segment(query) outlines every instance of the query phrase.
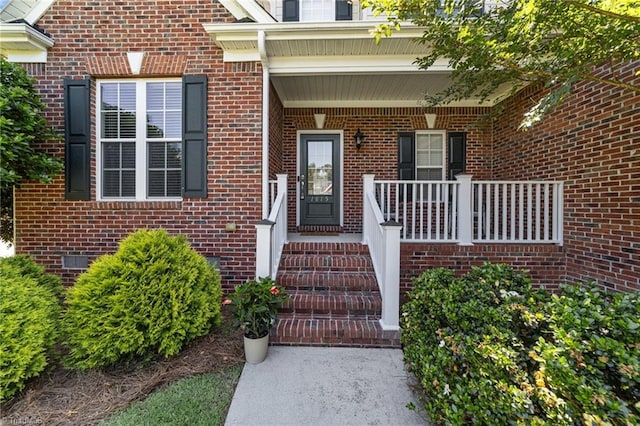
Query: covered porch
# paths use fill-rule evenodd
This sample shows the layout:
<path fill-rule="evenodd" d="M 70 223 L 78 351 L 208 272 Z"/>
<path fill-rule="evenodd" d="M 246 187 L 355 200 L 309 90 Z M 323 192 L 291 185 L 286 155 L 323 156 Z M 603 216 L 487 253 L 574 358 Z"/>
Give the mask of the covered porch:
<path fill-rule="evenodd" d="M 299 241 L 340 242 L 360 242 L 366 246 L 371 259 L 382 302 L 380 324 L 383 330 L 398 330 L 401 293 L 401 270 L 409 266 L 403 265 L 401 245 L 420 244 L 454 244 L 459 246 L 490 245 L 504 245 L 503 251 L 510 252 L 509 244 L 514 248 L 513 257 L 521 255 L 522 246 L 563 246 L 563 183 L 554 181 L 474 181 L 470 174 L 458 174 L 455 181 L 432 181 L 376 180 L 374 175 L 363 175 L 362 180 L 362 234 L 320 235 L 310 238 L 301 238 L 300 234 L 290 232 L 287 217 L 288 190 L 287 175 L 281 174 L 276 181 L 270 181 L 270 216 L 257 225 L 256 277 L 276 277 L 285 245 L 294 239 Z M 554 259 L 553 251 L 542 250 L 544 256 Z"/>

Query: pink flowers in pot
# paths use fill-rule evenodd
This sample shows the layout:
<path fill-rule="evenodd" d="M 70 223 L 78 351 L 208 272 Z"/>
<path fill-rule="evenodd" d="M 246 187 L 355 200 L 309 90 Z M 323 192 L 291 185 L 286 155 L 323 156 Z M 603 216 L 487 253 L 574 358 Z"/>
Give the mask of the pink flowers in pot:
<path fill-rule="evenodd" d="M 267 277 L 259 279 L 258 281 L 252 280 L 240 285 L 235 288 L 235 292 L 223 301 L 223 305 L 232 305 L 234 310 L 234 316 L 237 324 L 243 331 L 245 336 L 249 338 L 260 338 L 266 336 L 275 321 L 278 308 L 289 298 L 283 287 L 277 286 L 273 279 Z"/>

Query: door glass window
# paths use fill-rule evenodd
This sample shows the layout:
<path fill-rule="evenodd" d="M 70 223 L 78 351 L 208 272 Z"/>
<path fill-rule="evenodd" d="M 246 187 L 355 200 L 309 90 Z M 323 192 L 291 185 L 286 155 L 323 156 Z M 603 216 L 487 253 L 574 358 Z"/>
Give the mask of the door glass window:
<path fill-rule="evenodd" d="M 307 180 L 308 195 L 322 195 L 329 196 L 333 195 L 333 191 L 332 182 L 333 178 L 332 141 L 309 141 L 307 147 L 308 150 L 307 155 L 308 159 L 307 170 L 308 175 Z"/>

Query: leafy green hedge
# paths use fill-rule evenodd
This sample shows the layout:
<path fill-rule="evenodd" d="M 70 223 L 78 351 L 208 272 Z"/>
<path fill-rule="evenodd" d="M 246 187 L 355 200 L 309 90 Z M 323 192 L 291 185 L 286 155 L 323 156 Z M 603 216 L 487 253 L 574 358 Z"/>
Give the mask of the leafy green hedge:
<path fill-rule="evenodd" d="M 63 290 L 59 277 L 48 274 L 31 259 L 21 256 L 0 259 L 0 401 L 5 401 L 23 388 L 27 380 L 40 374 L 47 365 L 49 352 L 55 343 L 58 336 L 58 325 L 60 306 L 58 298 Z"/>
<path fill-rule="evenodd" d="M 195 252 L 183 236 L 169 236 L 165 230 L 141 230 L 124 239 L 115 254 L 103 256 L 97 259 L 68 292 L 66 302 L 67 309 L 63 317 L 63 328 L 66 346 L 71 350 L 66 361 L 70 367 L 84 369 L 108 365 L 137 356 L 146 356 L 156 353 L 166 356 L 174 355 L 189 341 L 208 332 L 213 324 L 219 323 L 222 292 L 219 273 L 200 255 Z"/>
<path fill-rule="evenodd" d="M 459 279 L 446 269 L 429 270 L 416 279 L 401 319 L 405 361 L 421 384 L 425 409 L 435 424 L 598 424 L 603 421 L 618 424 L 638 424 L 640 420 L 639 388 L 640 300 L 638 294 L 606 294 L 593 287 L 565 287 L 561 295 L 551 296 L 541 291 L 532 290 L 528 276 L 505 265 L 485 264 Z"/>

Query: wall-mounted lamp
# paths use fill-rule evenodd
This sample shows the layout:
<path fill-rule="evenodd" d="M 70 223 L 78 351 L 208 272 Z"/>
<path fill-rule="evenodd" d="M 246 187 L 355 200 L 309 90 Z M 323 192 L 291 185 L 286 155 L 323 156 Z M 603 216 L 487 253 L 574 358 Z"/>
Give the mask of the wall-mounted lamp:
<path fill-rule="evenodd" d="M 366 136 L 359 130 L 361 129 L 357 129 L 357 131 L 355 135 L 354 136 L 356 147 L 357 149 L 361 149 L 360 148 L 364 142 L 364 140 Z"/>

